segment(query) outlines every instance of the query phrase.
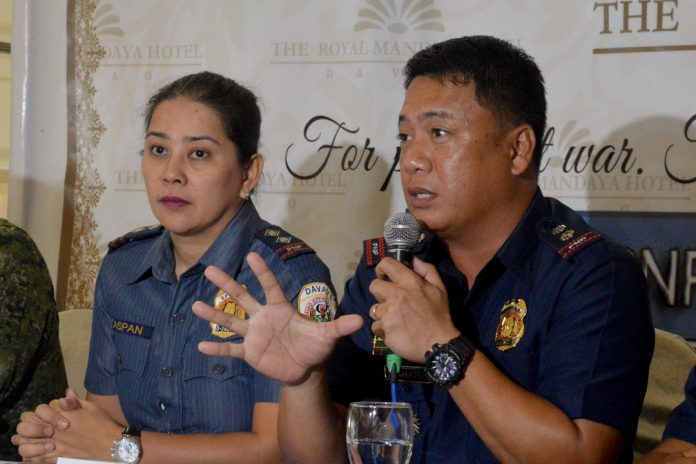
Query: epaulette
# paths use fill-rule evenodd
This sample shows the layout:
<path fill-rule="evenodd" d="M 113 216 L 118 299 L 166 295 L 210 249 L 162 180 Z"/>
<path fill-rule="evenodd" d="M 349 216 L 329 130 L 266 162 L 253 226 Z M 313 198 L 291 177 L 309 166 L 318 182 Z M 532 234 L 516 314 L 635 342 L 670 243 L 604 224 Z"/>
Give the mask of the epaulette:
<path fill-rule="evenodd" d="M 122 236 L 111 241 L 108 245 L 109 250 L 112 251 L 130 242 L 144 240 L 158 235 L 162 233 L 165 228 L 161 225 L 160 224 L 138 228 L 131 231 Z"/>
<path fill-rule="evenodd" d="M 315 253 L 314 249 L 310 247 L 303 241 L 283 230 L 274 226 L 269 226 L 255 232 L 255 237 L 271 248 L 274 252 L 282 261 L 286 261 L 291 258 L 306 253 Z"/>
<path fill-rule="evenodd" d="M 387 256 L 386 238 L 382 237 L 365 240 L 363 243 L 363 251 L 366 258 L 367 267 L 375 267 L 383 258 Z M 413 252 L 416 256 L 424 252 L 430 244 L 433 237 L 431 234 L 421 233 L 418 241 L 413 248 Z"/>
<path fill-rule="evenodd" d="M 378 237 L 380 238 L 368 239 L 363 242 L 364 249 L 364 253 L 366 258 L 366 263 L 368 267 L 372 267 L 377 265 L 386 255 L 386 243 L 384 237 Z"/>
<path fill-rule="evenodd" d="M 540 226 L 542 238 L 553 247 L 561 258 L 568 259 L 592 243 L 602 239 L 601 234 L 588 228 L 581 229 L 577 227 L 573 228 L 562 223 L 553 221 L 546 221 Z"/>

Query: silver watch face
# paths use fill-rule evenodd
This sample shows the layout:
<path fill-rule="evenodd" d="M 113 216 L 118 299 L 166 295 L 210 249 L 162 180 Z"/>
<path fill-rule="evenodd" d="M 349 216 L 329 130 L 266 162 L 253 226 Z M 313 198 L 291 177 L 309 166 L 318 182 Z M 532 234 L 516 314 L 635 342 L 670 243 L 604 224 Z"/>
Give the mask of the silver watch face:
<path fill-rule="evenodd" d="M 115 459 L 121 462 L 129 464 L 136 463 L 138 462 L 141 456 L 141 447 L 138 439 L 130 438 L 122 438 L 115 443 Z"/>

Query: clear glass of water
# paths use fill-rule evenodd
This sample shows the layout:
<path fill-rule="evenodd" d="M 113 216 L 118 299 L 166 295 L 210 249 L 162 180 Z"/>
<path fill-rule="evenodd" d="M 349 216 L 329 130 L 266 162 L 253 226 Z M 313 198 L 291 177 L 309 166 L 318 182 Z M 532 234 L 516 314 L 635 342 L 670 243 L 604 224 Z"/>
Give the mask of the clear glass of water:
<path fill-rule="evenodd" d="M 413 414 L 410 404 L 406 403 L 378 402 L 352 402 L 349 407 L 347 423 L 346 438 L 349 456 L 351 464 L 407 464 L 410 460 L 413 446 L 414 428 Z"/>

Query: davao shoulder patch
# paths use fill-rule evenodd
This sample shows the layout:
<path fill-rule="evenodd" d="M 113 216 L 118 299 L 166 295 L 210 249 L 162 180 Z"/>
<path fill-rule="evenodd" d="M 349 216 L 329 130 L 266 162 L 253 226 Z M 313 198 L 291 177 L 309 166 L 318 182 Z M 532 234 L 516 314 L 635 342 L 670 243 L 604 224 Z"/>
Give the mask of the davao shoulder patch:
<path fill-rule="evenodd" d="M 109 251 L 112 251 L 130 242 L 142 240 L 159 235 L 164 231 L 164 227 L 158 224 L 139 228 L 133 230 L 120 237 L 113 240 L 108 244 Z"/>
<path fill-rule="evenodd" d="M 336 310 L 336 299 L 330 286 L 324 282 L 312 282 L 302 287 L 298 295 L 297 300 L 298 311 L 305 316 L 318 322 L 329 322 L 335 318 Z"/>
<path fill-rule="evenodd" d="M 314 253 L 316 252 L 303 241 L 293 236 L 282 229 L 273 226 L 258 230 L 254 236 L 271 248 L 282 261 L 286 261 L 296 256 L 307 253 Z"/>

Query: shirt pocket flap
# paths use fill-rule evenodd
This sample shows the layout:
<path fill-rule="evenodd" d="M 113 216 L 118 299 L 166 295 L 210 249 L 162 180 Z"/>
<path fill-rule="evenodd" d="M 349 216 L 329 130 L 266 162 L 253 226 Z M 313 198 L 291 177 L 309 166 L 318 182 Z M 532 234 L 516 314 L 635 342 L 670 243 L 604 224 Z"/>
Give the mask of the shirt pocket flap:
<path fill-rule="evenodd" d="M 183 380 L 185 381 L 197 378 L 204 378 L 215 379 L 222 382 L 235 377 L 247 375 L 251 375 L 253 371 L 246 363 L 239 359 L 227 357 L 214 357 L 206 356 L 202 355 L 189 357 L 191 362 L 187 362 L 183 370 Z"/>
<path fill-rule="evenodd" d="M 119 371 L 130 371 L 135 373 L 140 376 L 145 369 L 148 359 L 148 354 L 151 342 L 149 339 L 144 339 L 120 335 L 114 336 L 117 354 L 116 364 Z"/>

